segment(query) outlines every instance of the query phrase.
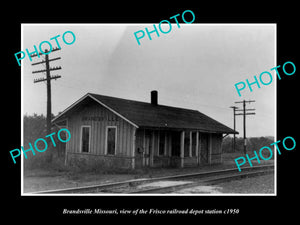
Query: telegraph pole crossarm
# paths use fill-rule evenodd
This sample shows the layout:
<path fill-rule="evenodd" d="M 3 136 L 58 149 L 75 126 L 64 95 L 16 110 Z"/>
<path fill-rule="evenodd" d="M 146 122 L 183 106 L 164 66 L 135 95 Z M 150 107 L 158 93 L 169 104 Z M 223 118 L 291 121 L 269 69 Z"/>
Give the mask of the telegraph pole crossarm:
<path fill-rule="evenodd" d="M 32 71 L 33 75 L 35 73 L 47 72 L 49 70 L 50 71 L 57 70 L 61 69 L 60 65 L 59 67 L 55 67 L 47 69 L 42 70 Z"/>
<path fill-rule="evenodd" d="M 242 101 L 238 101 L 234 103 L 245 103 L 243 102 L 248 103 L 255 102 L 255 100 L 247 100 L 249 101 L 244 100 Z"/>
<path fill-rule="evenodd" d="M 49 59 L 48 62 L 58 60 L 62 58 L 60 57 L 56 57 L 58 58 Z M 47 62 L 44 60 L 43 61 L 35 63 L 30 64 L 32 65 L 36 65 Z"/>
<path fill-rule="evenodd" d="M 43 53 L 39 52 L 38 54 L 36 53 L 35 53 L 29 56 L 32 58 L 35 57 L 39 55 L 44 55 L 42 54 L 47 53 L 49 54 L 45 54 L 46 55 L 50 54 L 51 52 L 59 50 L 62 50 L 60 48 L 56 47 L 57 48 L 53 48 L 50 52 L 50 53 L 48 53 L 49 52 L 46 48 L 44 53 Z"/>
<path fill-rule="evenodd" d="M 34 79 L 34 83 L 42 82 L 43 81 L 47 81 L 47 78 L 37 78 L 39 79 Z M 51 76 L 50 79 L 55 79 L 55 80 L 59 78 L 61 78 L 61 76 L 59 75 L 53 75 L 55 76 Z"/>
<path fill-rule="evenodd" d="M 246 111 L 254 111 L 256 109 L 246 109 Z M 235 111 L 243 111 L 243 109 L 238 109 Z"/>

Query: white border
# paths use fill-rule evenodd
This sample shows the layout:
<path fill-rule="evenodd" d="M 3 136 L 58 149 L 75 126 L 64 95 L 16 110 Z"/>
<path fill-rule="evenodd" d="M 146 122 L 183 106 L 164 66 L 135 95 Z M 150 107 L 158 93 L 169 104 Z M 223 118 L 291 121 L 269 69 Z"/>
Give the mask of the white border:
<path fill-rule="evenodd" d="M 274 118 L 275 132 L 274 139 L 276 143 L 277 141 L 277 79 L 273 79 L 275 80 L 274 96 L 275 94 L 275 109 Z M 274 161 L 275 165 L 273 166 L 275 167 L 274 172 L 274 195 L 277 196 L 277 152 L 275 149 L 275 145 L 274 148 L 274 154 L 275 152 Z M 274 24 L 275 28 L 275 36 L 274 40 L 275 44 L 274 49 L 275 53 L 274 58 L 274 63 L 276 67 L 277 65 L 277 25 L 276 23 Z"/>
<path fill-rule="evenodd" d="M 21 146 L 24 146 L 24 110 L 23 112 L 24 105 L 23 96 L 24 98 L 23 92 L 24 94 L 24 86 L 23 88 L 24 80 L 24 67 L 22 66 L 23 62 L 22 60 L 21 63 Z M 23 154 L 21 154 L 21 195 L 22 197 L 25 193 L 24 192 L 24 179 L 23 181 L 24 175 L 24 163 Z M 21 24 L 21 49 L 24 49 L 23 42 L 23 34 L 24 30 L 23 28 L 23 24 Z"/>
<path fill-rule="evenodd" d="M 44 194 L 42 195 L 30 193 L 25 193 L 23 188 L 24 184 L 23 176 L 24 178 L 24 172 L 23 168 L 24 164 L 23 160 L 23 156 L 21 156 L 21 196 L 277 196 L 277 151 L 274 150 L 274 154 L 276 152 L 274 159 L 274 193 L 268 194 L 238 194 L 234 193 L 230 194 L 229 193 L 215 194 L 118 194 L 114 193 L 110 194 Z M 275 27 L 275 43 L 274 49 L 275 53 L 274 58 L 274 65 L 277 66 L 277 23 L 262 23 L 258 24 L 254 23 L 228 23 L 224 24 L 216 23 L 209 23 L 203 24 L 196 23 L 192 24 L 180 24 L 183 26 L 226 26 L 231 25 L 240 26 L 263 26 L 267 25 Z M 42 25 L 69 26 L 82 26 L 86 25 L 93 26 L 105 25 L 110 26 L 118 26 L 122 25 L 124 26 L 137 25 L 141 25 L 143 28 L 147 25 L 154 25 L 152 24 L 141 24 L 137 23 L 123 24 L 96 24 L 84 23 L 76 24 L 58 23 L 60 24 L 50 23 L 37 24 L 29 23 L 21 23 L 21 49 L 24 49 L 23 42 L 23 30 L 24 25 L 38 26 Z M 23 118 L 24 114 L 23 107 L 23 93 L 24 89 L 23 84 L 24 84 L 23 77 L 23 73 L 22 60 L 21 63 L 21 143 L 24 147 Z M 273 79 L 275 80 L 275 114 L 274 118 L 275 130 L 274 138 L 277 142 L 277 79 Z M 124 117 L 98 101 L 91 96 L 89 96 L 105 107 L 112 111 L 125 120 L 137 128 L 139 127 L 130 121 L 129 121 Z M 74 102 L 72 105 L 67 108 L 64 112 L 75 104 Z M 79 101 L 88 95 L 83 96 Z"/>

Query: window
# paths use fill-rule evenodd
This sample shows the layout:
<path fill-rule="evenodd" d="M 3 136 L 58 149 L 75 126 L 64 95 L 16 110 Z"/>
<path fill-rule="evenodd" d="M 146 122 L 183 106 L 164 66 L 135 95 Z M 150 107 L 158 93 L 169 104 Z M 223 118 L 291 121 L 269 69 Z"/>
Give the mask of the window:
<path fill-rule="evenodd" d="M 81 129 L 81 152 L 89 152 L 90 144 L 90 126 L 82 126 Z"/>
<path fill-rule="evenodd" d="M 116 151 L 116 129 L 117 131 L 116 127 L 107 127 L 106 142 L 106 154 L 111 155 L 115 155 Z"/>
<path fill-rule="evenodd" d="M 165 132 L 160 131 L 159 134 L 159 155 L 164 155 L 165 153 Z"/>

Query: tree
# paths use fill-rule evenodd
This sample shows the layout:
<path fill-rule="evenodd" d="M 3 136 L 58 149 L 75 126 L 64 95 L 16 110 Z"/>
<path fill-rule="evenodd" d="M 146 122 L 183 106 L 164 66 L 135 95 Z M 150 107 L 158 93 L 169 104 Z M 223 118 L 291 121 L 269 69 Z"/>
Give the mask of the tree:
<path fill-rule="evenodd" d="M 23 123 L 24 121 L 24 149 L 29 149 L 29 143 L 31 143 L 34 149 L 34 143 L 38 138 L 42 138 L 47 141 L 48 147 L 46 151 L 42 153 L 38 154 L 37 153 L 34 157 L 30 157 L 30 162 L 26 159 L 26 164 L 33 167 L 40 167 L 38 166 L 45 163 L 51 163 L 53 159 L 54 153 L 57 152 L 57 157 L 62 157 L 64 154 L 65 144 L 59 141 L 56 135 L 53 137 L 57 147 L 53 147 L 53 144 L 50 138 L 44 138 L 48 135 L 46 132 L 46 118 L 43 114 L 39 115 L 35 113 L 31 116 L 26 114 L 25 113 Z M 37 145 L 38 149 L 43 149 L 45 147 L 43 142 L 39 142 Z M 59 129 L 56 127 L 52 127 L 51 132 L 57 133 Z"/>
<path fill-rule="evenodd" d="M 24 142 L 26 143 L 33 142 L 38 138 L 42 137 L 46 135 L 46 118 L 43 114 L 39 115 L 35 114 L 32 116 L 25 114 L 24 119 Z"/>
<path fill-rule="evenodd" d="M 251 138 L 247 138 L 247 153 L 252 155 L 253 151 L 259 151 L 259 149 L 265 146 L 270 146 L 270 144 L 274 142 L 274 137 L 249 137 Z M 223 152 L 228 153 L 233 152 L 233 138 L 229 136 L 227 136 L 227 137 L 223 139 L 222 148 Z M 236 149 L 235 147 L 236 152 L 242 152 L 243 148 L 243 142 L 244 142 L 243 138 L 238 138 L 240 137 L 236 138 Z M 265 156 L 267 159 L 267 154 L 270 154 L 266 151 L 264 151 Z"/>

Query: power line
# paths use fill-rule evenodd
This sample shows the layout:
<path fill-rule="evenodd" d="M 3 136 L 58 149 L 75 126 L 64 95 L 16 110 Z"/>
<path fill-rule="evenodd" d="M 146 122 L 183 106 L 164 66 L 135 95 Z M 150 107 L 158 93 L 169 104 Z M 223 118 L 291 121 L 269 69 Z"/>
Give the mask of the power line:
<path fill-rule="evenodd" d="M 51 80 L 61 78 L 61 76 L 59 75 L 55 75 L 51 76 L 50 71 L 59 70 L 62 68 L 60 66 L 54 67 L 50 67 L 49 61 L 50 62 L 61 59 L 61 57 L 51 58 L 50 60 L 48 54 L 50 53 L 47 49 L 43 52 L 45 53 L 45 57 L 44 60 L 41 61 L 36 63 L 32 63 L 33 66 L 41 64 L 44 65 L 44 62 L 46 67 L 47 68 L 40 70 L 32 71 L 33 74 L 37 73 L 41 73 L 46 72 L 46 78 L 42 78 L 34 79 L 34 83 L 36 83 L 46 81 L 47 89 L 47 113 L 46 117 L 47 134 L 50 134 L 51 132 L 51 114 L 52 116 L 51 109 Z M 51 52 L 55 51 L 60 50 L 60 48 L 53 48 Z M 36 54 L 31 55 L 31 57 L 35 57 L 38 56 L 37 52 Z M 52 154 L 50 154 L 49 162 L 50 161 L 52 160 Z M 42 55 L 40 52 L 39 55 L 40 55 Z"/>
<path fill-rule="evenodd" d="M 250 101 L 242 100 L 244 101 L 239 101 L 234 103 L 242 103 L 243 105 L 243 109 L 236 109 L 235 107 L 234 111 L 234 117 L 239 115 L 243 115 L 243 128 L 244 138 L 243 136 L 244 140 L 244 154 L 248 153 L 247 152 L 247 148 L 246 147 L 247 143 L 246 134 L 246 116 L 249 115 L 255 115 L 255 112 L 249 112 L 248 114 L 248 111 L 255 111 L 255 109 L 246 109 L 246 103 L 250 103 L 249 104 L 252 102 L 255 102 L 255 100 L 248 100 Z M 235 113 L 237 111 L 241 111 L 243 113 Z"/>

